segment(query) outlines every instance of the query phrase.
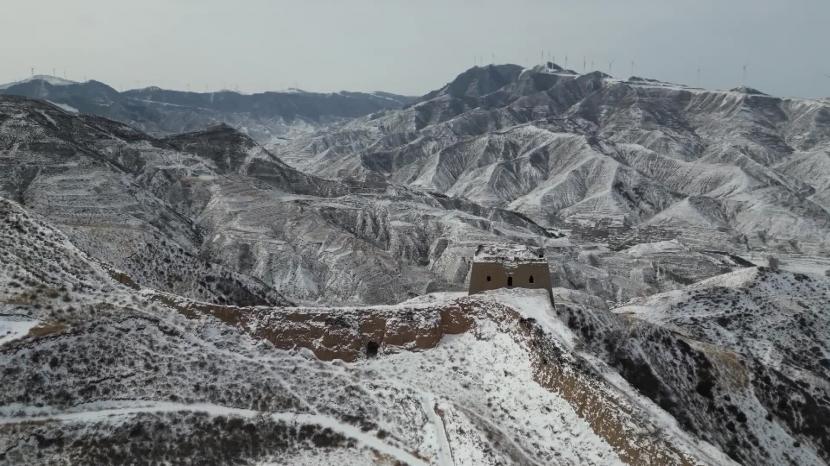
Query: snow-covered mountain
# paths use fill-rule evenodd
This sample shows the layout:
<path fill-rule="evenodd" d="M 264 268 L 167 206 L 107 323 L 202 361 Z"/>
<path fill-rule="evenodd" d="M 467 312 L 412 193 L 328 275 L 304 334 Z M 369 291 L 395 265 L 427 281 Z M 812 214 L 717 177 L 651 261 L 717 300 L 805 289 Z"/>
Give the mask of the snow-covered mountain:
<path fill-rule="evenodd" d="M 399 108 L 411 102 L 412 98 L 383 92 L 369 93 L 352 92 L 318 93 L 295 90 L 246 94 L 226 90 L 215 92 L 184 92 L 151 87 L 120 92 L 105 84 L 94 80 L 79 83 L 52 76 L 38 75 L 28 79 L 0 86 L 0 94 L 14 95 L 47 100 L 67 110 L 101 116 L 124 123 L 155 136 L 162 136 L 198 130 L 221 123 L 230 125 L 262 143 L 276 143 L 325 124 L 368 114 L 385 109 Z"/>
<path fill-rule="evenodd" d="M 778 99 L 749 88 L 712 92 L 640 78 L 620 81 L 597 72 L 583 75 L 548 64 L 531 69 L 510 65 L 473 68 L 417 102 L 333 117 L 310 97 L 297 107 L 268 104 L 314 131 L 277 142 L 246 132 L 226 115 L 255 114 L 240 95 L 201 110 L 204 96 L 150 89 L 118 93 L 99 83 L 20 83 L 49 91 L 37 99 L 0 95 L 0 423 L 0 464 L 84 464 L 152 462 L 178 464 L 762 464 L 825 465 L 830 463 L 830 307 L 830 213 L 830 110 L 825 102 Z M 471 259 L 479 244 L 517 243 L 542 247 L 551 268 L 555 308 L 542 290 L 498 290 L 468 297 L 464 292 Z M 89 95 L 74 101 L 56 99 L 58 90 L 79 86 Z"/>
<path fill-rule="evenodd" d="M 820 101 L 775 98 L 746 87 L 727 91 L 709 91 L 634 77 L 624 82 L 598 72 L 578 74 L 550 64 L 529 69 L 511 65 L 474 67 L 407 108 L 363 117 L 272 147 L 277 155 L 296 168 L 326 177 L 380 176 L 393 182 L 467 198 L 481 204 L 521 212 L 542 225 L 608 223 L 614 225 L 664 228 L 693 242 L 698 231 L 720 231 L 731 246 L 749 248 L 771 246 L 814 252 L 830 250 L 830 106 Z"/>

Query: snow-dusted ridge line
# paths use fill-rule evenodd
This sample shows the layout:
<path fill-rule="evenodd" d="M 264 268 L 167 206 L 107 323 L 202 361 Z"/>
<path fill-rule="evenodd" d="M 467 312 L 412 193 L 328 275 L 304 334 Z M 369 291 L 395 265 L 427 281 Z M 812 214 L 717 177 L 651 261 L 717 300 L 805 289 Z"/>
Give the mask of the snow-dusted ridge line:
<path fill-rule="evenodd" d="M 246 418 L 265 417 L 277 422 L 293 423 L 300 425 L 318 425 L 358 441 L 361 445 L 393 457 L 407 464 L 420 466 L 429 464 L 406 451 L 386 443 L 354 426 L 347 424 L 328 416 L 317 414 L 283 412 L 273 413 L 224 406 L 208 403 L 199 403 L 191 404 L 157 401 L 148 402 L 135 400 L 137 401 L 124 401 L 95 403 L 96 409 L 29 416 L 0 416 L 0 425 L 5 425 L 30 422 L 56 421 L 65 422 L 92 422 L 105 421 L 109 418 L 119 416 L 127 416 L 144 413 L 162 413 L 189 412 L 206 413 L 213 416 L 234 416 Z M 11 409 L 27 411 L 45 411 L 44 408 L 24 407 L 0 407 L 0 412 L 7 412 Z"/>

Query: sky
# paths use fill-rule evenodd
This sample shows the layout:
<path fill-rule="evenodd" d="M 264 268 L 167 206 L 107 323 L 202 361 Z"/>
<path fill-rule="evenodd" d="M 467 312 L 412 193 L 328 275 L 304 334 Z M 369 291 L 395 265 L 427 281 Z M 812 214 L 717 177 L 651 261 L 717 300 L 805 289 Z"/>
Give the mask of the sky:
<path fill-rule="evenodd" d="M 512 63 L 529 66 L 551 59 L 576 71 L 602 70 L 622 79 L 634 75 L 722 90 L 744 84 L 771 94 L 788 97 L 830 97 L 830 0 L 477 0 L 139 0 L 0 0 L 0 84 L 25 78 L 32 74 L 54 74 L 76 80 L 97 79 L 120 90 L 155 85 L 165 88 L 199 91 L 229 89 L 252 92 L 296 87 L 313 91 L 385 91 L 418 96 L 443 85 L 461 72 L 477 64 Z"/>

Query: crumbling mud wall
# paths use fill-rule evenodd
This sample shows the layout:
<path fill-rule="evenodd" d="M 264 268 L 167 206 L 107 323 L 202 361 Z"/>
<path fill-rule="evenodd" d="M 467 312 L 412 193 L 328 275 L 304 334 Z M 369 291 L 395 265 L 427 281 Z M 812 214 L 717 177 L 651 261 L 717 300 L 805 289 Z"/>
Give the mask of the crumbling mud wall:
<path fill-rule="evenodd" d="M 444 335 L 460 334 L 470 330 L 474 323 L 470 303 L 454 303 L 448 306 L 434 307 L 395 307 L 323 309 L 307 308 L 243 308 L 197 303 L 189 303 L 176 306 L 186 317 L 197 318 L 204 315 L 213 316 L 231 325 L 241 327 L 253 336 L 267 340 L 280 349 L 308 348 L 319 359 L 326 361 L 338 359 L 351 363 L 364 355 L 371 356 L 390 347 L 409 349 L 427 349 L 435 347 Z"/>

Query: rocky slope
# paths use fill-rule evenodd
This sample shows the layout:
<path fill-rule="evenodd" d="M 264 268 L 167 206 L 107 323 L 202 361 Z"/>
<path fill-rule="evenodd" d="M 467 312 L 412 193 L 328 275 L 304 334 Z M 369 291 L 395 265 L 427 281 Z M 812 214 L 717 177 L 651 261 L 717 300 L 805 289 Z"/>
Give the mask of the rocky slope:
<path fill-rule="evenodd" d="M 585 340 L 586 349 L 613 367 L 639 390 L 675 417 L 683 429 L 719 446 L 732 458 L 744 464 L 823 464 L 829 460 L 828 425 L 825 420 L 830 408 L 830 341 L 827 336 L 830 314 L 830 281 L 824 276 L 753 267 L 707 279 L 683 289 L 638 299 L 611 310 L 611 314 L 597 314 L 584 300 L 557 306 L 558 315 Z"/>
<path fill-rule="evenodd" d="M 225 90 L 217 92 L 189 92 L 168 90 L 151 87 L 120 92 L 105 84 L 94 80 L 80 83 L 49 76 L 34 76 L 33 78 L 0 86 L 0 93 L 47 100 L 71 112 L 80 112 L 116 120 L 153 135 L 160 136 L 200 130 L 220 123 L 229 124 L 258 141 L 273 143 L 331 122 L 365 115 L 384 109 L 399 108 L 411 102 L 411 98 L 383 92 L 369 93 L 350 92 L 328 93 L 316 93 L 297 90 L 246 94 Z"/>

